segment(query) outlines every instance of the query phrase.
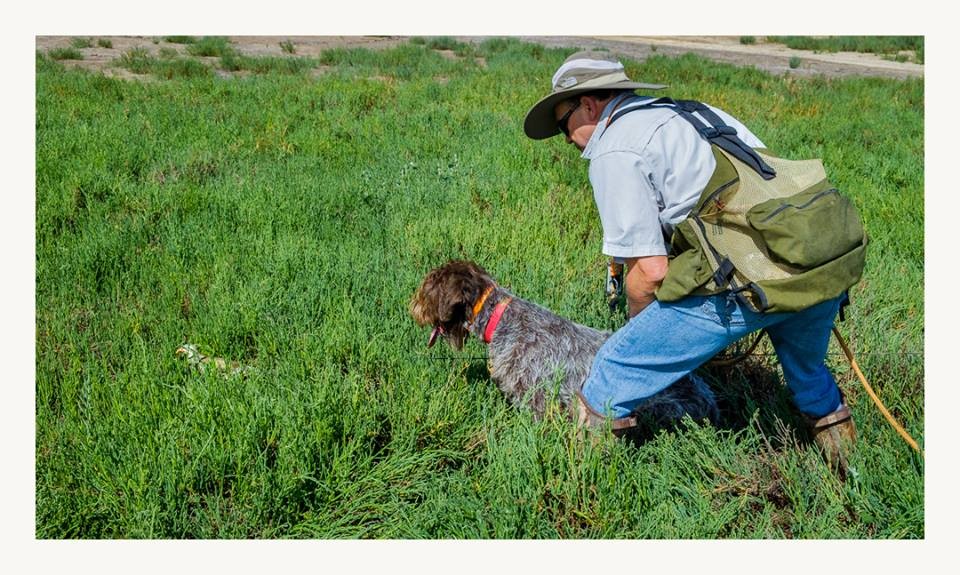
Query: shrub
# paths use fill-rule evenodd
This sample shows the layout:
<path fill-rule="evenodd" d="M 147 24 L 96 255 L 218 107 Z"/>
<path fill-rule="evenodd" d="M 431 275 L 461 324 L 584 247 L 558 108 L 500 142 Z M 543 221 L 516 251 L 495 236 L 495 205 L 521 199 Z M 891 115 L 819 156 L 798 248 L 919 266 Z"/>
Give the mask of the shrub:
<path fill-rule="evenodd" d="M 48 51 L 48 55 L 55 60 L 82 60 L 83 57 L 80 51 L 74 48 L 56 48 Z"/>
<path fill-rule="evenodd" d="M 144 74 L 148 73 L 153 69 L 153 65 L 155 58 L 151 56 L 147 49 L 142 47 L 135 47 L 122 54 L 117 62 L 121 67 L 125 68 L 134 73 L 139 74 Z"/>
<path fill-rule="evenodd" d="M 211 67 L 194 59 L 188 58 L 177 58 L 158 62 L 152 71 L 159 77 L 166 79 L 203 77 L 212 75 L 213 71 Z"/>
<path fill-rule="evenodd" d="M 187 50 L 191 55 L 205 57 L 220 57 L 233 52 L 233 50 L 228 39 L 223 37 L 205 37 L 200 40 L 188 46 Z"/>

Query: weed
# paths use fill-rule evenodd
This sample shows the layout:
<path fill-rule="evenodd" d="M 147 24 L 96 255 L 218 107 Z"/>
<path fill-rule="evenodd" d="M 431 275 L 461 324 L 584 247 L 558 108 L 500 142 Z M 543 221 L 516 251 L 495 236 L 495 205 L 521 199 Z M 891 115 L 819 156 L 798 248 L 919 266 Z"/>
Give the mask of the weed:
<path fill-rule="evenodd" d="M 254 57 L 243 55 L 233 52 L 229 52 L 220 58 L 220 65 L 222 69 L 233 72 L 245 70 L 257 73 L 268 73 L 273 72 L 287 74 L 294 74 L 301 73 L 315 66 L 316 62 L 312 59 L 304 58 L 276 57 Z"/>
<path fill-rule="evenodd" d="M 188 58 L 175 58 L 159 62 L 153 73 L 159 77 L 165 79 L 207 77 L 212 75 L 213 71 L 211 67 L 194 59 Z"/>
<path fill-rule="evenodd" d="M 289 40 L 285 40 L 280 42 L 280 46 L 283 52 L 287 54 L 295 54 L 296 50 L 293 42 Z"/>
<path fill-rule="evenodd" d="M 136 74 L 147 74 L 153 69 L 155 59 L 145 47 L 134 47 L 123 53 L 117 61 L 118 65 Z"/>
<path fill-rule="evenodd" d="M 464 47 L 463 43 L 457 41 L 453 38 L 443 36 L 445 37 L 435 37 L 430 39 L 426 42 L 426 46 L 431 49 L 438 50 L 446 50 L 455 51 Z"/>
<path fill-rule="evenodd" d="M 180 57 L 176 50 L 169 48 L 160 48 L 159 53 L 159 58 L 152 56 L 146 48 L 137 47 L 127 51 L 117 60 L 117 64 L 137 74 L 152 74 L 162 79 L 191 78 L 208 76 L 212 74 L 212 68 L 192 58 L 186 58 Z"/>
<path fill-rule="evenodd" d="M 739 43 L 743 45 L 752 45 L 756 43 L 756 37 L 754 36 L 740 36 L 739 39 Z"/>
<path fill-rule="evenodd" d="M 189 44 L 187 48 L 188 53 L 195 56 L 208 57 L 222 57 L 225 55 L 233 53 L 233 50 L 228 39 L 224 37 L 205 37 Z"/>
<path fill-rule="evenodd" d="M 799 67 L 802 61 L 801 57 L 794 56 L 789 59 L 789 66 L 791 69 L 795 69 Z"/>
<path fill-rule="evenodd" d="M 97 38 L 97 45 L 102 48 L 111 49 L 113 48 L 113 44 L 111 39 L 107 38 Z"/>
<path fill-rule="evenodd" d="M 89 48 L 93 46 L 93 42 L 91 38 L 87 37 L 72 37 L 70 44 L 72 48 L 79 49 Z"/>
<path fill-rule="evenodd" d="M 54 60 L 82 60 L 83 56 L 81 52 L 74 48 L 55 48 L 48 51 L 48 56 Z"/>
<path fill-rule="evenodd" d="M 196 42 L 196 38 L 192 36 L 165 36 L 162 40 L 168 43 L 181 44 L 193 44 Z"/>

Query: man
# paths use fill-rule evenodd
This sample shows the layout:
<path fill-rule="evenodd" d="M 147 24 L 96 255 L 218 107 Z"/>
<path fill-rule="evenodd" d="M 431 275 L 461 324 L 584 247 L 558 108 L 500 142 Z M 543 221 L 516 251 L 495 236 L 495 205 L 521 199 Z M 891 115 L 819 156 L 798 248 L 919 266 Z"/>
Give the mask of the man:
<path fill-rule="evenodd" d="M 829 463 L 842 474 L 846 467 L 846 456 L 856 439 L 855 426 L 835 381 L 824 362 L 831 331 L 842 297 L 835 298 L 792 313 L 760 313 L 752 310 L 728 292 L 709 295 L 688 295 L 674 302 L 658 301 L 657 292 L 670 267 L 670 240 L 675 226 L 687 217 L 709 181 L 717 164 L 710 143 L 672 107 L 648 106 L 625 113 L 651 97 L 635 95 L 634 90 L 659 90 L 666 86 L 633 82 L 626 76 L 622 64 L 607 53 L 585 51 L 570 55 L 553 76 L 551 93 L 535 104 L 527 114 L 523 129 L 531 139 L 544 139 L 562 132 L 589 162 L 589 175 L 603 230 L 603 253 L 626 263 L 624 290 L 631 319 L 602 346 L 579 396 L 581 420 L 593 426 L 602 425 L 606 416 L 623 418 L 649 397 L 682 378 L 734 342 L 756 330 L 766 329 L 777 353 L 795 405 L 809 419 L 816 443 L 822 448 Z M 763 143 L 741 123 L 721 110 L 709 108 L 751 148 L 764 148 Z"/>

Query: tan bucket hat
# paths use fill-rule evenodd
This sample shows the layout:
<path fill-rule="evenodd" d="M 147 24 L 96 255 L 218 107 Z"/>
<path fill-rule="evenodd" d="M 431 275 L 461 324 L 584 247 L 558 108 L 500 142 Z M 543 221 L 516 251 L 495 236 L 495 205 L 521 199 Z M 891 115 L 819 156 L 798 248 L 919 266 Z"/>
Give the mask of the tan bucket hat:
<path fill-rule="evenodd" d="M 668 87 L 664 85 L 633 82 L 626 76 L 623 65 L 611 53 L 591 51 L 581 51 L 570 55 L 557 70 L 552 79 L 552 92 L 534 105 L 527 114 L 524 123 L 524 131 L 529 138 L 538 140 L 551 137 L 559 133 L 554 114 L 554 107 L 561 101 L 581 93 L 597 90 L 611 89 L 616 90 L 634 90 L 638 89 L 657 90 Z"/>

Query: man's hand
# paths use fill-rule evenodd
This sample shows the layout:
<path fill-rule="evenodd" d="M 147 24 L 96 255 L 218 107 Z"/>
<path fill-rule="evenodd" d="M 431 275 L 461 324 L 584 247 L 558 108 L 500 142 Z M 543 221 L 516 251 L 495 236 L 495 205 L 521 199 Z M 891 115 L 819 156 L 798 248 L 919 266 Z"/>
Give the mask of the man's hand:
<path fill-rule="evenodd" d="M 625 291 L 627 299 L 628 314 L 631 318 L 641 311 L 655 299 L 655 291 L 660 285 L 666 274 L 668 266 L 668 258 L 664 256 L 650 256 L 638 258 L 626 258 L 627 271 L 625 278 Z"/>
<path fill-rule="evenodd" d="M 622 295 L 623 297 L 624 265 L 611 257 L 607 267 L 607 275 L 605 289 L 607 300 L 611 312 L 614 312 L 620 305 Z"/>

